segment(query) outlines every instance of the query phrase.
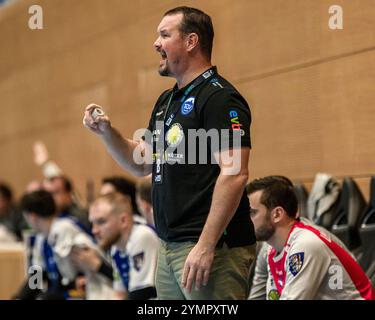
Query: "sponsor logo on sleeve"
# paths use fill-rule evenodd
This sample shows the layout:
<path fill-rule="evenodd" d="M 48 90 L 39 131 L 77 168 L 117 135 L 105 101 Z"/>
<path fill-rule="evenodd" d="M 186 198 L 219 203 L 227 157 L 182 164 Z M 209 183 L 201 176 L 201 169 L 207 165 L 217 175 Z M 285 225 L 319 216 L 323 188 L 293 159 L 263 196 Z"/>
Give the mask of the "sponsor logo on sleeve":
<path fill-rule="evenodd" d="M 136 271 L 140 271 L 143 265 L 144 261 L 144 252 L 140 252 L 142 253 L 138 253 L 138 254 L 133 256 L 134 268 L 135 266 Z"/>
<path fill-rule="evenodd" d="M 245 135 L 245 131 L 240 127 L 244 126 L 240 123 L 238 113 L 236 110 L 230 110 L 229 113 L 231 124 L 232 130 L 235 131 L 240 131 L 241 136 L 243 136 Z"/>
<path fill-rule="evenodd" d="M 289 257 L 289 271 L 293 274 L 291 275 L 296 276 L 302 268 L 304 261 L 304 252 L 301 252 L 294 254 Z"/>

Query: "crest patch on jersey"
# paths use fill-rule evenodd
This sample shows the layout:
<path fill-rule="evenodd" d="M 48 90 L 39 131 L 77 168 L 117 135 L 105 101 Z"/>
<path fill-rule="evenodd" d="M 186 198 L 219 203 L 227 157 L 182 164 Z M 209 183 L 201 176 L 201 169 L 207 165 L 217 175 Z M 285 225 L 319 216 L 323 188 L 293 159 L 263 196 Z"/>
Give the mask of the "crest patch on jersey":
<path fill-rule="evenodd" d="M 195 101 L 195 97 L 189 97 L 183 104 L 181 107 L 181 113 L 186 116 L 187 115 L 193 110 Z"/>
<path fill-rule="evenodd" d="M 184 134 L 182 126 L 178 123 L 174 123 L 168 131 L 165 138 L 167 142 L 168 146 L 172 147 L 173 148 L 179 145 L 183 139 L 184 138 Z"/>
<path fill-rule="evenodd" d="M 142 253 L 138 253 L 138 254 L 133 256 L 133 260 L 134 266 L 136 270 L 136 271 L 140 271 L 140 269 L 141 269 L 144 262 L 144 252 L 140 252 Z"/>
<path fill-rule="evenodd" d="M 269 291 L 268 296 L 268 300 L 279 300 L 280 297 L 278 291 L 274 289 L 273 289 Z"/>
<path fill-rule="evenodd" d="M 289 269 L 293 276 L 296 276 L 301 269 L 303 265 L 304 261 L 304 252 L 298 252 L 300 253 L 293 254 L 293 255 L 289 257 Z"/>

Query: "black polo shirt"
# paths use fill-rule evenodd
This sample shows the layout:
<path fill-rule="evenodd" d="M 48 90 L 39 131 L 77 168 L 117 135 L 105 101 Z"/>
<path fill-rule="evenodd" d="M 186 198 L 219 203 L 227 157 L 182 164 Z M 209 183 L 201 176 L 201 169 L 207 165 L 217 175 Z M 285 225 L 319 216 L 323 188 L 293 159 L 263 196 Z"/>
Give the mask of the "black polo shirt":
<path fill-rule="evenodd" d="M 217 73 L 217 69 L 214 66 L 185 87 L 180 89 L 176 86 L 172 89 L 165 91 L 159 98 L 153 110 L 145 140 L 153 145 L 153 180 L 152 197 L 156 230 L 161 239 L 168 241 L 197 241 L 205 224 L 210 208 L 215 184 L 220 172 L 220 167 L 214 161 L 213 152 L 221 150 L 233 148 L 233 137 L 236 132 L 242 146 L 251 147 L 250 134 L 251 115 L 247 102 L 234 87 Z M 251 244 L 255 242 L 254 230 L 249 214 L 249 202 L 244 190 L 240 203 L 220 242 L 224 241 L 231 247 Z M 210 137 L 204 141 L 205 133 Z M 203 139 L 196 138 L 203 134 Z"/>

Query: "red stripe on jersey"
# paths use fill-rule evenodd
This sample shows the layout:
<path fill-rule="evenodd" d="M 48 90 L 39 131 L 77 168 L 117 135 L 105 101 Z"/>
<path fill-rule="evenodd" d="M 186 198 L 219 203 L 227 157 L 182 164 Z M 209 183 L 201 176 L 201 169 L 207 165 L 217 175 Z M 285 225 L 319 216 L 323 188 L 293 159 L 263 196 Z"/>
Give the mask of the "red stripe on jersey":
<path fill-rule="evenodd" d="M 276 254 L 277 253 L 275 249 L 272 249 L 269 255 L 268 260 L 269 265 L 271 273 L 273 277 L 274 283 L 280 296 L 281 296 L 285 283 L 286 277 L 285 262 L 287 254 L 287 251 L 284 251 L 282 258 L 278 261 L 276 262 L 275 263 L 274 258 Z"/>
<path fill-rule="evenodd" d="M 275 249 L 273 247 L 270 252 L 268 257 L 268 261 L 271 273 L 273 277 L 275 285 L 279 294 L 280 297 L 281 295 L 285 284 L 287 272 L 285 269 L 285 263 L 288 252 L 287 252 L 284 247 L 282 258 L 275 262 L 274 259 L 277 253 Z M 290 235 L 294 229 L 296 227 L 297 223 L 295 223 L 290 230 L 287 237 L 286 245 L 287 245 Z"/>
<path fill-rule="evenodd" d="M 347 272 L 356 288 L 362 297 L 366 300 L 375 300 L 375 292 L 372 286 L 370 281 L 362 269 L 356 261 L 352 257 L 349 253 L 336 243 L 334 241 L 330 241 L 323 236 L 320 231 L 310 226 L 305 225 L 301 222 L 297 222 L 295 226 L 298 228 L 306 229 L 312 232 L 316 235 L 326 244 L 339 260 Z"/>

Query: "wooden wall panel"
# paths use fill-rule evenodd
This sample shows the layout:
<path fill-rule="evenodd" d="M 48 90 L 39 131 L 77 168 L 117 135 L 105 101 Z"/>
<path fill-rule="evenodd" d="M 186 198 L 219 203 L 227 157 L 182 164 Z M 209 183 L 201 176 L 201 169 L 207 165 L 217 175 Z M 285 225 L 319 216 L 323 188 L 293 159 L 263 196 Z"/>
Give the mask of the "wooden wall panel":
<path fill-rule="evenodd" d="M 375 136 L 370 124 L 375 122 L 374 105 L 372 99 L 374 94 L 373 87 L 375 76 L 375 52 L 372 51 L 325 63 L 283 74 L 239 85 L 240 91 L 244 92 L 252 106 L 253 116 L 253 151 L 251 168 L 256 171 L 257 175 L 263 175 L 281 172 L 295 179 L 312 176 L 318 171 L 325 171 L 338 176 L 348 174 L 359 175 L 374 172 L 374 148 L 373 143 Z"/>
<path fill-rule="evenodd" d="M 374 1 L 335 1 L 334 4 L 343 6 L 344 14 L 344 30 L 332 30 L 328 28 L 328 8 L 332 5 L 332 1 L 284 1 L 280 0 L 262 1 L 244 1 L 232 1 L 224 11 L 215 14 L 215 23 L 217 36 L 216 43 L 216 60 L 230 78 L 246 81 L 248 78 L 255 79 L 282 72 L 308 64 L 315 63 L 366 49 L 374 49 L 375 43 L 375 34 L 369 30 L 374 28 L 375 14 Z"/>

